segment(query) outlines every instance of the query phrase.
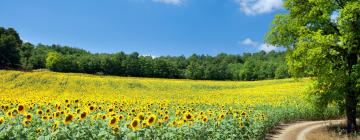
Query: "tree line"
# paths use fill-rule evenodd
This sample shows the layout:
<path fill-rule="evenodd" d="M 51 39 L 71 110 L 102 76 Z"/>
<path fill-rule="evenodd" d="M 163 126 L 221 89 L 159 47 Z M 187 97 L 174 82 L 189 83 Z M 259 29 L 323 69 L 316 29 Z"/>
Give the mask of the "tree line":
<path fill-rule="evenodd" d="M 82 49 L 72 47 L 57 45 L 44 45 L 42 44 L 34 45 L 30 43 L 23 43 L 15 30 L 11 28 L 8 29 L 0 28 L 0 69 L 21 69 L 25 70 L 42 69 L 46 68 L 53 71 L 60 72 L 68 72 L 111 75 L 122 76 L 147 77 L 168 78 L 182 78 L 200 80 L 258 80 L 280 78 L 285 78 L 289 77 L 288 69 L 285 60 L 285 52 L 278 52 L 272 51 L 268 53 L 263 51 L 255 53 L 245 53 L 241 55 L 234 55 L 222 53 L 215 56 L 194 54 L 188 57 L 182 56 L 162 56 L 158 57 L 144 56 L 136 52 L 128 54 L 121 52 L 109 54 L 110 53 L 91 53 Z"/>

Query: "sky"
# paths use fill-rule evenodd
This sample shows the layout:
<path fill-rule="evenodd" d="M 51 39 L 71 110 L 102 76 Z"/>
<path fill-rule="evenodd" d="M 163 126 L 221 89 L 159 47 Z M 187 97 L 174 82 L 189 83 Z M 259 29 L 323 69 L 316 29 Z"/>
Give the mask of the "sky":
<path fill-rule="evenodd" d="M 270 28 L 273 19 L 276 14 L 287 12 L 282 8 L 283 0 L 105 0 L 101 1 L 97 0 L 63 0 L 59 1 L 39 0 L 34 1 L 26 0 L 3 0 L 0 6 L 0 26 L 8 28 L 11 27 L 16 29 L 20 35 L 23 41 L 35 44 L 41 43 L 49 45 L 54 44 L 65 45 L 84 49 L 94 53 L 113 53 L 122 51 L 128 53 L 136 51 L 143 55 L 159 56 L 164 55 L 172 55 L 176 56 L 183 55 L 188 56 L 194 53 L 201 54 L 215 55 L 220 53 L 241 54 L 245 52 L 257 52 L 261 50 L 268 51 L 281 49 L 268 45 L 264 41 L 264 37 L 266 33 Z"/>

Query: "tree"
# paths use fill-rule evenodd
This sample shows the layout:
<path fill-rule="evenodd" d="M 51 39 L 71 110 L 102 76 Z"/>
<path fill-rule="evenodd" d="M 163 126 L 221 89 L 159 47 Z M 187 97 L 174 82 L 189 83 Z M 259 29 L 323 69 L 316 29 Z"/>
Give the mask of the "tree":
<path fill-rule="evenodd" d="M 38 44 L 32 51 L 31 58 L 30 56 L 29 60 L 31 63 L 33 67 L 33 69 L 37 69 L 46 68 L 46 63 L 45 65 L 46 58 L 50 49 L 46 46 L 41 44 Z"/>
<path fill-rule="evenodd" d="M 126 58 L 124 62 L 126 63 L 124 63 L 126 70 L 127 77 L 128 76 L 140 76 L 139 69 L 140 69 L 139 60 L 139 54 L 136 52 L 129 54 Z"/>
<path fill-rule="evenodd" d="M 279 65 L 275 71 L 275 77 L 273 78 L 280 79 L 289 77 L 288 70 L 287 66 L 282 64 L 280 65 Z"/>
<path fill-rule="evenodd" d="M 46 68 L 47 68 L 54 71 L 61 71 L 61 67 L 60 69 L 61 66 L 57 65 L 61 62 L 61 56 L 62 58 L 61 54 L 60 54 L 56 52 L 49 52 L 46 58 Z"/>
<path fill-rule="evenodd" d="M 33 68 L 33 66 L 30 59 L 32 55 L 32 50 L 33 52 L 34 46 L 30 43 L 24 43 L 20 49 L 20 59 L 21 67 L 26 70 L 32 70 Z"/>
<path fill-rule="evenodd" d="M 318 98 L 318 105 L 326 106 L 330 103 L 335 102 L 340 106 L 345 106 L 347 122 L 347 130 L 350 131 L 356 130 L 356 112 L 359 94 L 359 77 L 360 65 L 358 60 L 360 52 L 360 1 L 356 0 L 287 0 L 284 5 L 289 13 L 277 15 L 274 20 L 271 29 L 267 34 L 266 41 L 270 44 L 278 46 L 285 46 L 288 50 L 287 59 L 290 71 L 294 76 L 300 76 L 304 74 L 315 77 L 316 84 L 313 92 Z"/>
<path fill-rule="evenodd" d="M 18 34 L 14 29 L 10 28 L 7 29 L 0 27 L 0 69 L 7 68 L 18 68 L 16 67 L 20 66 L 20 49 L 22 42 Z"/>

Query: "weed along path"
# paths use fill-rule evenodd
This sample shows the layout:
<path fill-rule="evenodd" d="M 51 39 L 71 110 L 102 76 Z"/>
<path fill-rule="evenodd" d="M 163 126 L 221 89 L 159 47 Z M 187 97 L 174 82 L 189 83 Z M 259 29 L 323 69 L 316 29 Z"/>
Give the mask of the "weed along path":
<path fill-rule="evenodd" d="M 330 125 L 337 125 L 344 121 L 345 120 L 327 120 L 325 121 L 301 121 L 291 124 L 279 125 L 276 129 L 274 133 L 267 136 L 267 139 L 272 140 L 317 140 L 321 139 L 328 140 L 330 136 L 329 135 L 331 134 L 327 134 L 326 127 Z"/>

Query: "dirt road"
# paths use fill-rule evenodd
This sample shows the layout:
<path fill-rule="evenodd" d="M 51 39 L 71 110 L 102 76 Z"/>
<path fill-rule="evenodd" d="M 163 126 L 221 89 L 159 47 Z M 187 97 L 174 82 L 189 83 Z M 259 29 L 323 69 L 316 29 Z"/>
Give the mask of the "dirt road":
<path fill-rule="evenodd" d="M 276 134 L 270 135 L 266 138 L 272 140 L 310 140 L 315 139 L 319 140 L 320 139 L 324 139 L 328 140 L 334 137 L 329 135 L 331 134 L 327 134 L 326 127 L 326 126 L 339 124 L 345 120 L 327 120 L 325 121 L 303 121 L 291 124 L 283 125 L 278 129 L 281 129 L 277 131 Z M 341 137 L 337 137 L 336 139 L 342 139 Z M 347 139 L 349 138 L 344 138 Z"/>

